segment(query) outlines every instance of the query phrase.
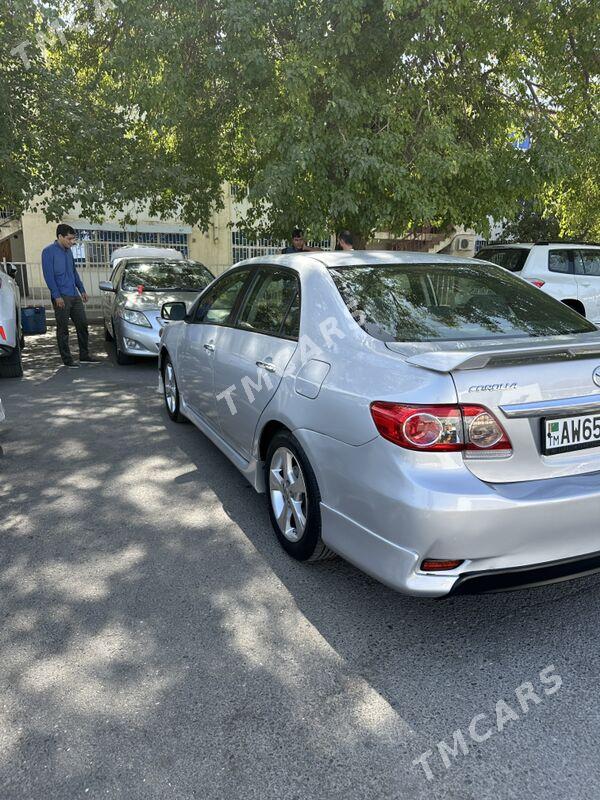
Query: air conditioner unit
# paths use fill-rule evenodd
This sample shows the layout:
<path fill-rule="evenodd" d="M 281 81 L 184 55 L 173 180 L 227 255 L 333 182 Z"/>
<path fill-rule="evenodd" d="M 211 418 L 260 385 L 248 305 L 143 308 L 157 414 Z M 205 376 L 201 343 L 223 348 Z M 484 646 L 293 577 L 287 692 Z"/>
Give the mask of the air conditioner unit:
<path fill-rule="evenodd" d="M 469 239 L 467 238 L 459 238 L 457 241 L 457 249 L 460 250 L 469 250 L 471 247 L 471 243 Z"/>

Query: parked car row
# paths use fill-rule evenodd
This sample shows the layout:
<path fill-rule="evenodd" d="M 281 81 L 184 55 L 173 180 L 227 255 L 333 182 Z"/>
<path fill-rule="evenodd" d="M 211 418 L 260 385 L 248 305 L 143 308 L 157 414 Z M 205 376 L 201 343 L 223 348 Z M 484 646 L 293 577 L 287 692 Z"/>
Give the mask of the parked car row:
<path fill-rule="evenodd" d="M 105 337 L 115 342 L 118 363 L 126 363 L 134 356 L 158 357 L 160 381 L 168 416 L 175 422 L 188 419 L 216 445 L 266 498 L 273 530 L 288 555 L 305 562 L 340 555 L 383 582 L 408 594 L 435 597 L 464 592 L 537 584 L 600 571 L 597 513 L 600 501 L 600 330 L 600 246 L 539 243 L 487 247 L 471 260 L 437 254 L 357 252 L 288 254 L 246 260 L 215 279 L 203 265 L 159 248 L 125 248 L 114 254 L 110 280 L 102 283 Z"/>
<path fill-rule="evenodd" d="M 265 492 L 273 529 L 283 548 L 297 560 L 312 561 L 337 553 L 393 588 L 415 595 L 431 596 L 542 583 L 600 570 L 597 511 L 600 506 L 600 332 L 592 322 L 524 279 L 492 263 L 436 255 L 364 252 L 271 256 L 240 262 L 209 285 L 193 304 L 170 301 L 163 306 L 159 366 L 166 411 L 174 422 L 187 418 L 224 452 L 259 492 Z"/>

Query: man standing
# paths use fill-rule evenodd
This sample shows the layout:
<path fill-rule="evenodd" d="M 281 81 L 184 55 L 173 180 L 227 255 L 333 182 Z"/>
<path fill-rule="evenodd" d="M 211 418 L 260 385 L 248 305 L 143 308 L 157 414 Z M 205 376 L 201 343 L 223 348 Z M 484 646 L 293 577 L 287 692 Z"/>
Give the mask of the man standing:
<path fill-rule="evenodd" d="M 292 246 L 287 247 L 282 250 L 282 254 L 290 254 L 302 252 L 311 252 L 320 251 L 322 248 L 314 247 L 309 247 L 304 240 L 304 233 L 302 229 L 296 228 L 292 232 Z"/>
<path fill-rule="evenodd" d="M 57 240 L 42 251 L 42 268 L 45 281 L 50 291 L 57 325 L 57 339 L 59 351 L 64 364 L 68 367 L 75 367 L 79 365 L 73 360 L 69 346 L 69 318 L 75 326 L 81 362 L 95 362 L 99 361 L 88 353 L 88 329 L 86 315 L 83 303 L 87 302 L 88 298 L 81 280 L 77 272 L 71 250 L 76 241 L 76 232 L 70 225 L 58 224 L 56 232 Z"/>
<path fill-rule="evenodd" d="M 346 251 L 354 251 L 353 242 L 353 238 L 351 232 L 348 230 L 342 230 L 338 235 L 338 246 L 339 250 Z"/>

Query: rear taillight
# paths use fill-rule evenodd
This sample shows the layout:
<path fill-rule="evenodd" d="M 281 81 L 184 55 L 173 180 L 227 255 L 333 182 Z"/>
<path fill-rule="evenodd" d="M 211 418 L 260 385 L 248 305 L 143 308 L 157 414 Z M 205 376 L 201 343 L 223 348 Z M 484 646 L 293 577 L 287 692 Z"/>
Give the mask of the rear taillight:
<path fill-rule="evenodd" d="M 464 452 L 467 456 L 478 454 L 511 455 L 512 445 L 502 426 L 490 411 L 482 406 L 470 405 L 446 405 L 416 406 L 379 401 L 371 404 L 371 413 L 377 429 L 382 437 L 404 448 L 417 451 Z"/>
<path fill-rule="evenodd" d="M 545 284 L 545 281 L 541 280 L 531 280 L 530 283 L 538 288 L 542 288 Z"/>
<path fill-rule="evenodd" d="M 6 341 L 7 339 L 7 337 L 4 329 L 3 326 L 0 325 L 0 338 L 1 338 Z"/>

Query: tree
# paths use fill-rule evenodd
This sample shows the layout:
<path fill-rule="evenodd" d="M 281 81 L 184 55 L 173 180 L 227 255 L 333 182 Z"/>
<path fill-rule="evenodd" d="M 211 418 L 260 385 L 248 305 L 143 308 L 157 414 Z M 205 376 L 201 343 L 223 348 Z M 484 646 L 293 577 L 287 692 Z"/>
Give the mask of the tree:
<path fill-rule="evenodd" d="M 42 48 L 43 31 L 50 28 L 52 19 L 49 3 L 43 8 L 32 0 L 5 0 L 0 17 L 0 113 L 0 162 L 2 166 L 0 182 L 0 206 L 19 209 L 37 192 L 45 190 L 43 176 L 46 155 L 41 130 L 41 122 L 51 109 L 53 96 L 60 93 L 58 75 L 47 68 Z"/>
<path fill-rule="evenodd" d="M 598 163 L 598 59 L 595 41 L 599 11 L 593 0 L 437 0 L 211 0 L 129 0 L 110 8 L 99 18 L 87 2 L 72 8 L 70 17 L 80 29 L 54 56 L 58 74 L 71 77 L 85 103 L 69 108 L 69 129 L 59 142 L 78 180 L 70 181 L 55 171 L 49 177 L 55 214 L 77 198 L 88 215 L 101 214 L 105 202 L 117 209 L 130 200 L 148 200 L 154 213 L 180 213 L 189 221 L 207 225 L 213 208 L 222 203 L 222 183 L 227 180 L 248 187 L 249 206 L 242 225 L 247 231 L 284 235 L 298 223 L 317 235 L 344 227 L 364 239 L 377 230 L 401 231 L 421 224 L 463 224 L 484 229 L 489 215 L 499 219 L 514 215 L 521 199 L 550 194 L 552 187 L 562 187 L 562 197 L 581 168 L 578 149 L 584 141 Z M 529 135 L 534 145 L 525 153 L 513 147 L 510 137 Z"/>
<path fill-rule="evenodd" d="M 549 241 L 557 240 L 561 233 L 559 220 L 554 216 L 546 216 L 538 204 L 531 201 L 522 202 L 519 214 L 505 225 L 502 232 L 502 241 L 515 242 L 532 242 L 544 240 Z"/>

